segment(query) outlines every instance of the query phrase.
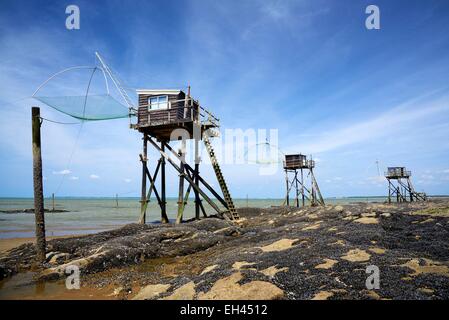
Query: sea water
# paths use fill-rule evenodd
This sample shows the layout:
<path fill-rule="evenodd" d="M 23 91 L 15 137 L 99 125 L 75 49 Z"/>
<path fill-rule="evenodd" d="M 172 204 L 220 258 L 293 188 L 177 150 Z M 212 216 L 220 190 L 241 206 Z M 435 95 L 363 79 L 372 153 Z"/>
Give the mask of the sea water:
<path fill-rule="evenodd" d="M 55 198 L 55 209 L 63 209 L 69 212 L 45 212 L 46 236 L 58 236 L 87 234 L 112 229 L 126 224 L 138 222 L 140 214 L 140 203 L 138 198 L 119 198 L 117 202 L 115 198 Z M 33 237 L 35 225 L 33 213 L 0 213 L 0 238 L 22 238 Z M 33 198 L 0 198 L 0 210 L 19 210 L 34 208 Z M 235 207 L 259 207 L 264 208 L 282 205 L 284 199 L 234 199 Z M 378 202 L 385 201 L 385 197 L 357 197 L 355 198 L 339 198 L 325 199 L 326 204 L 342 204 L 352 202 Z M 147 223 L 158 223 L 160 219 L 160 209 L 156 200 L 152 199 L 149 204 L 147 211 Z M 167 198 L 167 214 L 170 220 L 176 219 L 177 211 L 177 198 Z M 184 214 L 185 219 L 193 217 L 195 208 L 192 198 L 186 206 Z M 52 203 L 51 199 L 45 199 L 45 209 L 52 209 Z M 213 213 L 215 212 L 204 200 L 203 202 L 206 212 Z"/>

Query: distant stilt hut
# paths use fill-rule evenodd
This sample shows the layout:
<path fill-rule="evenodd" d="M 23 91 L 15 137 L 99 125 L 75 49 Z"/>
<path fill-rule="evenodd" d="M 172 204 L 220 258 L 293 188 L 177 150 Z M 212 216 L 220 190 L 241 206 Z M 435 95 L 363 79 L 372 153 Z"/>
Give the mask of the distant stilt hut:
<path fill-rule="evenodd" d="M 427 197 L 426 193 L 416 192 L 411 181 L 411 171 L 407 171 L 405 167 L 388 167 L 387 171 L 385 172 L 385 176 L 388 182 L 388 202 L 391 203 L 392 199 L 396 199 L 396 202 L 401 202 L 426 201 Z"/>
<path fill-rule="evenodd" d="M 294 192 L 295 190 L 294 197 L 295 204 L 298 208 L 300 205 L 300 198 L 301 200 L 301 205 L 305 206 L 307 201 L 312 206 L 325 205 L 324 200 L 322 196 L 317 182 L 314 176 L 313 170 L 315 166 L 315 161 L 311 159 L 309 161 L 306 156 L 301 154 L 285 155 L 284 165 L 286 184 L 286 196 L 284 201 L 284 205 L 290 206 L 290 194 L 293 188 Z M 310 187 L 306 187 L 306 180 L 310 180 Z"/>

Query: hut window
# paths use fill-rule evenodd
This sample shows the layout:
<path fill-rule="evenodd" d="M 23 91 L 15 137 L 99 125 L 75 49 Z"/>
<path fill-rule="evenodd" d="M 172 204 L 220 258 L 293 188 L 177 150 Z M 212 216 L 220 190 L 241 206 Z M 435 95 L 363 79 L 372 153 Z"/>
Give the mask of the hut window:
<path fill-rule="evenodd" d="M 167 109 L 168 107 L 168 96 L 157 96 L 153 97 L 150 97 L 148 101 L 148 105 L 149 105 L 148 109 L 151 110 Z"/>

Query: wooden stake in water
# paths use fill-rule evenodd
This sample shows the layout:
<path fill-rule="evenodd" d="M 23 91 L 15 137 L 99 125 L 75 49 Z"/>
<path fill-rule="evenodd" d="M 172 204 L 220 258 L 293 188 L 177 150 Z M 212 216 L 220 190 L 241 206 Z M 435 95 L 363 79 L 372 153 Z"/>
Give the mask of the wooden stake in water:
<path fill-rule="evenodd" d="M 116 207 L 117 209 L 119 205 L 118 202 L 118 194 L 116 194 Z"/>
<path fill-rule="evenodd" d="M 42 170 L 41 145 L 41 138 L 40 129 L 41 125 L 40 110 L 38 107 L 32 107 L 32 143 L 33 165 L 33 174 L 34 196 L 35 225 L 36 227 L 36 258 L 39 263 L 44 263 L 46 254 L 45 224 L 44 213 L 43 185 Z"/>
<path fill-rule="evenodd" d="M 54 213 L 55 209 L 55 196 L 53 192 L 52 194 L 52 210 Z"/>

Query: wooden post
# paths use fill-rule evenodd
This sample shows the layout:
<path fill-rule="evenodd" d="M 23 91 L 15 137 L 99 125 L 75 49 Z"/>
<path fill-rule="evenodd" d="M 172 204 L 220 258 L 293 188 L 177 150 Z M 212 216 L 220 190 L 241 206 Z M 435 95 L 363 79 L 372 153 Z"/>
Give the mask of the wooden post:
<path fill-rule="evenodd" d="M 195 128 L 194 133 L 194 155 L 195 159 L 194 172 L 194 183 L 197 188 L 194 188 L 195 201 L 195 219 L 200 219 L 200 215 L 201 201 L 199 192 L 195 189 L 199 189 L 199 165 L 200 161 L 199 146 L 199 142 L 202 138 L 202 130 L 200 122 L 199 111 L 199 103 L 196 108 L 192 100 L 190 105 L 193 107 L 191 111 L 194 118 L 194 124 Z M 190 85 L 188 88 L 188 94 L 190 97 Z"/>
<path fill-rule="evenodd" d="M 169 222 L 166 211 L 166 177 L 165 172 L 166 164 L 165 159 L 162 155 L 161 162 L 161 222 L 163 223 L 167 223 Z M 161 148 L 162 152 L 165 152 L 165 145 L 163 141 L 161 143 Z"/>
<path fill-rule="evenodd" d="M 315 206 L 316 204 L 316 193 L 314 181 L 312 177 L 313 177 L 312 169 L 308 169 L 310 170 L 311 180 L 311 206 Z"/>
<path fill-rule="evenodd" d="M 410 202 L 413 202 L 414 200 L 413 198 L 414 190 L 409 177 L 408 179 L 407 177 L 407 183 L 409 191 Z M 417 199 L 416 199 L 417 201 L 419 200 Z"/>
<path fill-rule="evenodd" d="M 389 179 L 387 179 L 388 181 L 388 203 L 391 203 L 391 183 Z"/>
<path fill-rule="evenodd" d="M 398 186 L 396 190 L 397 200 L 397 202 L 400 202 L 400 187 Z"/>
<path fill-rule="evenodd" d="M 198 188 L 199 186 L 199 160 L 200 162 L 199 153 L 199 140 L 201 137 L 201 129 L 198 124 L 193 124 L 196 125 L 198 129 L 199 127 L 199 133 L 195 134 L 194 135 L 194 150 L 195 155 L 194 176 L 194 183 Z M 200 219 L 200 197 L 198 192 L 194 187 L 195 203 L 195 217 L 196 219 Z"/>
<path fill-rule="evenodd" d="M 147 165 L 147 143 L 148 139 L 147 134 L 143 134 L 143 153 L 141 158 L 142 164 L 142 173 L 141 194 L 141 209 L 140 224 L 145 224 L 146 222 L 146 212 L 147 206 L 146 189 L 146 185 L 147 177 L 146 173 Z"/>
<path fill-rule="evenodd" d="M 288 173 L 287 169 L 285 169 L 286 179 L 286 203 L 288 207 L 289 205 L 289 184 Z"/>
<path fill-rule="evenodd" d="M 41 147 L 41 138 L 40 129 L 41 125 L 40 110 L 38 107 L 32 107 L 32 142 L 33 164 L 34 202 L 35 220 L 36 230 L 36 258 L 39 263 L 44 263 L 46 258 L 46 250 L 45 227 L 44 209 L 43 188 L 42 168 Z"/>
<path fill-rule="evenodd" d="M 299 207 L 299 189 L 298 184 L 297 171 L 295 168 L 295 183 L 296 195 L 295 193 L 296 197 L 296 207 Z"/>
<path fill-rule="evenodd" d="M 186 87 L 188 88 L 187 95 L 185 98 L 184 103 L 184 112 L 183 114 L 185 119 L 187 116 L 187 110 L 189 105 L 190 93 L 190 86 Z"/>
<path fill-rule="evenodd" d="M 184 202 L 184 180 L 185 170 L 184 166 L 185 162 L 185 151 L 186 147 L 185 143 L 185 139 L 183 139 L 182 142 L 181 149 L 179 153 L 179 154 L 181 158 L 181 162 L 180 166 L 181 172 L 179 175 L 179 185 L 178 206 L 178 213 L 176 223 L 179 224 L 181 223 L 183 218 Z"/>
<path fill-rule="evenodd" d="M 52 194 L 52 210 L 54 213 L 55 209 L 55 196 L 53 192 Z"/>
<path fill-rule="evenodd" d="M 200 197 L 198 191 L 194 190 L 195 198 L 195 218 L 198 219 L 200 218 Z M 199 186 L 199 178 L 198 180 L 199 172 L 199 164 L 197 163 L 195 164 L 194 175 L 194 183 L 198 188 Z"/>
<path fill-rule="evenodd" d="M 117 193 L 115 198 L 116 202 L 116 208 L 120 207 L 119 206 L 118 201 L 118 195 Z"/>
<path fill-rule="evenodd" d="M 302 201 L 302 205 L 304 208 L 305 204 L 305 200 L 304 185 L 304 181 L 303 170 L 301 167 L 301 187 Z"/>

